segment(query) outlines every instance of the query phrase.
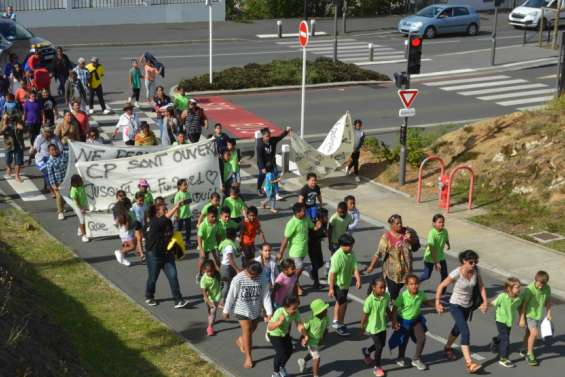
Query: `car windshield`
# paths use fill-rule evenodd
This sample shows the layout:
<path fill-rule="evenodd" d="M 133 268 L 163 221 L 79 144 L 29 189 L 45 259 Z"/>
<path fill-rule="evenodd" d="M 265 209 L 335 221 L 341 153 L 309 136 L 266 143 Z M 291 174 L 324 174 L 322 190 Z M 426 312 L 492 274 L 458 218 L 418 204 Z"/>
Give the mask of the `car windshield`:
<path fill-rule="evenodd" d="M 527 0 L 522 6 L 526 7 L 535 8 L 547 7 L 551 0 Z"/>
<path fill-rule="evenodd" d="M 416 14 L 418 16 L 432 18 L 434 17 L 444 9 L 445 9 L 445 7 L 439 6 L 430 6 L 423 9 Z"/>
<path fill-rule="evenodd" d="M 22 26 L 15 22 L 11 22 L 7 27 L 2 28 L 3 33 L 5 38 L 11 40 L 9 39 L 16 40 L 24 40 L 33 38 L 33 35 L 26 29 Z"/>

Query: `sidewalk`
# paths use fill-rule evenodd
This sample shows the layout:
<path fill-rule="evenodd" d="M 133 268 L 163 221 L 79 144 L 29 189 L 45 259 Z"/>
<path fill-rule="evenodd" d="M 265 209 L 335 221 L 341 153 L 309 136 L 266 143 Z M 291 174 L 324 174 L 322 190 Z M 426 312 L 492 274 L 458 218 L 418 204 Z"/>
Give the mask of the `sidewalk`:
<path fill-rule="evenodd" d="M 473 223 L 465 219 L 473 213 L 463 208 L 455 207 L 446 217 L 446 226 L 449 231 L 452 249 L 446 253 L 456 258 L 463 249 L 474 249 L 480 256 L 480 266 L 502 276 L 514 276 L 520 279 L 522 283 L 528 283 L 532 281 L 537 270 L 546 270 L 549 274 L 552 293 L 565 300 L 565 281 L 558 278 L 563 272 L 565 265 L 565 256 L 558 252 L 478 224 Z M 425 242 L 434 214 L 441 213 L 436 200 L 429 201 L 417 205 L 415 199 L 365 179 L 359 184 L 354 181 L 353 177 L 345 177 L 340 173 L 321 182 L 323 198 L 325 202 L 335 204 L 340 201 L 347 195 L 355 195 L 358 209 L 364 217 L 375 220 L 384 225 L 391 214 L 399 213 L 403 218 L 404 224 L 414 228 L 423 242 Z M 303 186 L 303 177 L 284 179 L 283 186 L 285 190 L 294 192 Z"/>

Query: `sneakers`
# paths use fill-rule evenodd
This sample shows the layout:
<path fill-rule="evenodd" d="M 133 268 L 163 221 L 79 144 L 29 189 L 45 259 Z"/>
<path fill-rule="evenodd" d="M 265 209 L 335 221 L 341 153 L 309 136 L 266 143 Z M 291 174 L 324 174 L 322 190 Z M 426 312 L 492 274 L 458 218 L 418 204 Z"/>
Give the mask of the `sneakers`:
<path fill-rule="evenodd" d="M 527 356 L 527 350 L 523 348 L 519 351 L 519 355 L 524 358 L 528 357 Z"/>
<path fill-rule="evenodd" d="M 196 275 L 195 279 L 196 285 L 199 286 L 200 286 L 200 281 L 202 277 L 202 275 L 200 272 Z"/>
<path fill-rule="evenodd" d="M 145 303 L 149 306 L 157 306 L 157 302 L 156 300 L 152 298 L 149 298 L 145 300 Z"/>
<path fill-rule="evenodd" d="M 84 234 L 81 238 L 81 241 L 85 243 L 87 243 L 91 240 L 85 235 Z"/>
<path fill-rule="evenodd" d="M 299 368 L 299 372 L 302 373 L 304 372 L 306 362 L 303 358 L 299 358 L 297 361 Z"/>
<path fill-rule="evenodd" d="M 105 115 L 109 115 L 111 112 L 111 110 L 107 108 L 103 111 L 104 116 Z"/>
<path fill-rule="evenodd" d="M 276 200 L 280 201 L 284 199 L 283 196 L 281 196 L 278 192 L 276 195 Z"/>
<path fill-rule="evenodd" d="M 275 372 L 273 372 L 272 375 L 272 377 L 280 377 L 280 374 Z"/>
<path fill-rule="evenodd" d="M 380 367 L 374 367 L 373 370 L 374 375 L 377 377 L 384 377 L 385 375 L 385 374 L 384 370 Z"/>
<path fill-rule="evenodd" d="M 398 366 L 403 368 L 406 367 L 406 363 L 405 359 L 401 358 L 400 358 L 396 360 L 396 363 Z"/>
<path fill-rule="evenodd" d="M 178 300 L 174 306 L 175 309 L 178 309 L 186 307 L 189 303 L 188 300 L 182 299 L 179 302 Z"/>
<path fill-rule="evenodd" d="M 534 354 L 527 354 L 526 359 L 529 365 L 532 366 L 538 366 L 538 363 L 536 358 Z"/>
<path fill-rule="evenodd" d="M 338 321 L 337 320 L 333 320 L 332 324 L 332 328 L 337 329 L 343 326 L 343 324 L 342 324 Z"/>
<path fill-rule="evenodd" d="M 264 192 L 260 189 L 259 188 L 258 192 L 257 192 L 259 197 L 263 197 L 264 196 Z"/>
<path fill-rule="evenodd" d="M 212 326 L 208 326 L 207 329 L 207 336 L 214 336 L 215 334 L 215 332 Z"/>
<path fill-rule="evenodd" d="M 360 177 L 359 176 L 355 176 L 355 181 L 356 183 L 360 183 L 361 181 Z"/>
<path fill-rule="evenodd" d="M 270 338 L 268 332 L 268 328 L 265 332 L 265 340 L 268 342 L 266 343 L 270 343 Z"/>
<path fill-rule="evenodd" d="M 94 114 L 94 109 L 88 109 L 88 114 L 90 115 Z"/>
<path fill-rule="evenodd" d="M 373 365 L 374 361 L 371 357 L 371 355 L 367 348 L 363 346 L 362 351 L 363 356 L 364 360 L 364 363 L 368 366 Z"/>
<path fill-rule="evenodd" d="M 65 218 L 65 216 L 63 212 L 59 212 L 61 213 L 58 213 L 58 220 L 64 220 Z"/>
<path fill-rule="evenodd" d="M 135 101 L 134 104 L 135 107 L 138 108 L 140 107 L 138 101 Z"/>
<path fill-rule="evenodd" d="M 336 329 L 336 333 L 341 336 L 348 336 L 351 334 L 345 325 L 342 325 L 342 326 Z"/>
<path fill-rule="evenodd" d="M 425 365 L 420 359 L 415 359 L 417 360 L 412 360 L 411 363 L 412 366 L 417 368 L 418 370 L 423 371 L 427 369 L 426 363 Z"/>
<path fill-rule="evenodd" d="M 77 236 L 80 236 L 78 237 L 82 236 L 82 232 L 80 228 L 81 227 L 77 228 Z"/>
<path fill-rule="evenodd" d="M 280 367 L 279 373 L 280 377 L 288 377 L 288 374 L 285 368 L 284 367 Z"/>
<path fill-rule="evenodd" d="M 131 265 L 130 261 L 125 258 L 124 257 L 120 250 L 115 250 L 114 255 L 115 253 L 116 260 L 121 264 L 128 267 Z"/>
<path fill-rule="evenodd" d="M 498 363 L 502 366 L 507 368 L 511 368 L 515 367 L 515 364 L 514 364 L 509 360 L 505 358 L 500 358 L 499 362 Z"/>

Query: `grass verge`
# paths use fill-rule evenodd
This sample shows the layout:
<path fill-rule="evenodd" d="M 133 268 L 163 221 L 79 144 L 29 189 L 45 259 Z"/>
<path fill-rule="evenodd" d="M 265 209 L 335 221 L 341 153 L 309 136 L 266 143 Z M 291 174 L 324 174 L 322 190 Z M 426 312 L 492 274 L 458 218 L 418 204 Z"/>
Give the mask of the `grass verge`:
<path fill-rule="evenodd" d="M 128 377 L 133 376 L 177 377 L 194 375 L 221 376 L 220 372 L 203 360 L 193 351 L 173 332 L 130 301 L 120 292 L 112 288 L 85 263 L 73 255 L 67 248 L 44 233 L 29 215 L 14 209 L 0 212 L 0 228 L 2 232 L 2 240 L 0 244 L 1 264 L 12 270 L 10 276 L 24 286 L 31 297 L 26 298 L 46 314 L 39 319 L 54 324 L 69 342 L 72 352 L 76 354 L 81 368 L 90 376 Z M 8 372 L 9 376 L 78 375 L 78 373 L 65 374 L 55 365 L 46 365 L 45 360 L 34 361 L 24 352 L 17 352 L 19 360 L 8 360 L 14 369 Z M 25 351 L 27 342 L 40 340 L 48 342 L 54 333 L 48 330 L 44 333 L 31 333 L 19 325 L 13 327 L 19 335 L 21 351 Z M 26 308 L 18 308 L 18 301 L 9 297 L 1 307 L 14 310 L 31 310 Z M 32 329 L 34 318 L 30 316 L 26 326 Z M 58 370 L 55 374 L 45 374 L 49 368 Z M 4 342 L 1 347 L 6 351 L 8 343 Z M 26 370 L 21 368 L 22 363 L 28 366 Z M 59 363 L 56 356 L 52 363 Z M 59 355 L 61 360 L 67 355 Z"/>

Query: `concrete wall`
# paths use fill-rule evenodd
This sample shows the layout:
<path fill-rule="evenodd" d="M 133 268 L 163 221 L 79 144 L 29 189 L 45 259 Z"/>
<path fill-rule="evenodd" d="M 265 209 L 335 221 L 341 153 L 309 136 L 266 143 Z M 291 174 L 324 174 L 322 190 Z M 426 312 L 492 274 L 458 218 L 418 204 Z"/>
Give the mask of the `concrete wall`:
<path fill-rule="evenodd" d="M 25 11 L 17 12 L 17 21 L 28 28 L 40 27 L 88 26 L 130 24 L 157 23 L 176 23 L 187 22 L 208 21 L 208 9 L 202 4 L 181 4 L 177 5 L 164 5 L 142 6 L 110 8 L 70 9 L 31 11 Z M 225 1 L 213 4 L 213 17 L 215 21 L 225 21 Z"/>

